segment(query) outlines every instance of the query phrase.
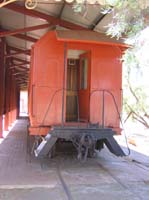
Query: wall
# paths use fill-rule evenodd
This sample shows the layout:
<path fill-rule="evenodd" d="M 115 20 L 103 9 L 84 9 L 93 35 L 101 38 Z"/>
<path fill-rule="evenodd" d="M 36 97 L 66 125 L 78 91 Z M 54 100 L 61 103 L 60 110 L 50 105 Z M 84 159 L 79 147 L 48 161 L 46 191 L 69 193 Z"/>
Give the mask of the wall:
<path fill-rule="evenodd" d="M 29 109 L 30 123 L 32 127 L 40 126 L 41 124 L 45 126 L 55 123 L 61 123 L 62 111 L 62 95 L 63 79 L 64 67 L 63 69 L 64 63 L 64 45 L 57 42 L 54 32 L 50 32 L 38 41 L 34 46 L 32 50 L 31 72 L 30 76 L 29 97 Z M 32 128 L 31 132 L 33 133 L 34 131 Z"/>
<path fill-rule="evenodd" d="M 29 96 L 29 104 L 30 122 L 32 127 L 36 128 L 31 130 L 32 134 L 45 134 L 45 132 L 41 132 L 41 128 L 37 130 L 36 127 L 41 126 L 49 126 L 55 124 L 60 124 L 62 115 L 62 94 L 61 90 L 63 87 L 64 79 L 64 53 L 64 42 L 58 42 L 54 32 L 49 32 L 36 43 L 33 48 L 32 53 L 31 77 L 30 81 Z M 119 115 L 117 111 L 121 112 L 121 80 L 122 76 L 121 71 L 121 62 L 120 64 L 121 50 L 116 46 L 105 45 L 99 44 L 90 44 L 78 42 L 67 42 L 67 50 L 73 49 L 80 50 L 91 51 L 91 71 L 90 94 L 94 90 L 107 90 L 115 96 L 115 100 L 113 100 L 112 96 L 108 93 L 105 94 L 105 114 L 104 121 L 105 125 L 110 127 L 119 128 Z M 102 94 L 95 94 L 91 97 L 90 114 L 90 123 L 99 123 L 101 126 L 103 122 L 102 115 Z M 66 86 L 66 78 L 65 80 L 65 88 Z M 54 92 L 60 90 L 56 93 Z M 66 110 L 64 107 L 64 112 Z M 66 71 L 65 74 L 66 77 Z"/>

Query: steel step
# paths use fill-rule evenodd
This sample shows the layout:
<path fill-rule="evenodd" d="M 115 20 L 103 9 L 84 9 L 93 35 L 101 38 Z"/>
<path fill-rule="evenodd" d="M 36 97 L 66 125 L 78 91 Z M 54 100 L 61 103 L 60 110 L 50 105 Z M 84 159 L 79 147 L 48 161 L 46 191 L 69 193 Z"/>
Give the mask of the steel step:
<path fill-rule="evenodd" d="M 57 137 L 53 137 L 49 132 L 45 138 L 40 144 L 34 152 L 36 157 L 43 157 L 47 156 L 50 151 L 55 144 L 57 140 Z"/>
<path fill-rule="evenodd" d="M 104 141 L 105 144 L 111 153 L 115 154 L 117 156 L 125 156 L 125 154 L 118 143 L 117 142 L 112 135 L 111 137 L 107 137 Z"/>

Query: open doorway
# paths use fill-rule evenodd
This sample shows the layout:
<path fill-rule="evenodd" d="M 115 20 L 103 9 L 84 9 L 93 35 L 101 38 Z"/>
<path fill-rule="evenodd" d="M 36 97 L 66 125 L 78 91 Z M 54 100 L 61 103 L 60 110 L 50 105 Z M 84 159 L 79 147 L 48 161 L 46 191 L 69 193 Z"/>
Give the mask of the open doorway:
<path fill-rule="evenodd" d="M 28 116 L 28 91 L 27 90 L 23 90 L 21 91 L 20 92 L 20 111 L 19 116 Z"/>
<path fill-rule="evenodd" d="M 89 103 L 90 83 L 90 52 L 89 52 L 82 50 L 74 50 L 70 49 L 69 51 L 68 49 L 67 60 L 67 83 L 66 104 L 66 121 L 78 121 L 85 122 L 89 120 Z"/>

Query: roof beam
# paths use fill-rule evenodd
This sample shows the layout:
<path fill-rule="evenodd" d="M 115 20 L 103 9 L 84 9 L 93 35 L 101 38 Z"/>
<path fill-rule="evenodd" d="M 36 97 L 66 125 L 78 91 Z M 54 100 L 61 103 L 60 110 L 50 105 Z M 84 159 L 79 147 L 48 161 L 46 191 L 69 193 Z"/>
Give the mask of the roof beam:
<path fill-rule="evenodd" d="M 11 30 L 5 31 L 1 30 L 3 31 L 0 30 L 0 37 L 12 36 L 20 33 L 28 32 L 40 29 L 44 29 L 50 26 L 48 25 L 50 24 L 43 24 L 41 25 L 33 26 L 29 27 L 21 28 L 23 29 Z"/>
<path fill-rule="evenodd" d="M 30 55 L 30 50 L 20 50 L 22 49 L 19 50 L 14 53 L 7 54 L 3 57 L 7 58 L 12 57 L 19 54 L 23 54 Z"/>
<path fill-rule="evenodd" d="M 28 77 L 24 77 L 21 75 L 22 76 L 18 75 L 17 74 L 16 79 L 20 80 L 24 79 L 22 80 L 28 80 Z"/>
<path fill-rule="evenodd" d="M 28 74 L 29 72 L 29 68 L 22 66 L 20 67 L 14 66 L 9 69 L 17 70 L 19 72 L 23 72 Z"/>
<path fill-rule="evenodd" d="M 10 51 L 18 51 L 22 50 L 22 51 L 27 49 L 20 49 L 20 48 L 8 45 L 7 45 Z"/>
<path fill-rule="evenodd" d="M 19 85 L 20 84 L 27 83 L 29 81 L 27 80 L 21 79 L 23 80 L 19 79 L 15 79 Z"/>
<path fill-rule="evenodd" d="M 15 76 L 15 80 L 19 82 L 28 82 L 28 79 L 24 78 L 26 79 L 20 78 L 18 77 L 20 76 Z"/>
<path fill-rule="evenodd" d="M 28 75 L 26 74 L 21 73 L 17 71 L 14 71 L 13 74 L 16 78 L 21 78 L 19 79 L 25 78 L 23 79 L 28 79 Z"/>
<path fill-rule="evenodd" d="M 28 71 L 29 68 L 24 68 L 26 67 L 20 68 L 15 67 L 14 66 L 13 71 L 21 72 L 22 73 L 26 73 L 24 75 L 29 73 L 29 69 Z"/>
<path fill-rule="evenodd" d="M 66 4 L 66 2 L 64 1 L 59 14 L 58 17 L 61 18 L 62 14 Z"/>
<path fill-rule="evenodd" d="M 27 80 L 28 78 L 28 76 L 23 76 L 23 74 L 16 74 L 16 77 L 15 78 L 19 79 L 23 79 Z"/>
<path fill-rule="evenodd" d="M 12 36 L 26 41 L 33 42 L 33 43 L 38 41 L 38 39 L 36 39 L 30 36 L 22 34 L 17 34 Z"/>
<path fill-rule="evenodd" d="M 19 67 L 15 66 L 14 69 L 19 71 L 22 72 L 28 73 L 29 72 L 29 68 L 23 66 Z"/>
<path fill-rule="evenodd" d="M 28 81 L 26 80 L 17 80 L 16 78 L 17 83 L 20 85 L 27 86 Z"/>
<path fill-rule="evenodd" d="M 24 65 L 26 64 L 13 64 L 11 65 L 10 65 L 9 69 L 20 68 L 24 69 L 22 68 L 26 69 L 29 69 L 29 67 L 25 67 Z"/>
<path fill-rule="evenodd" d="M 102 20 L 107 14 L 108 13 L 104 14 L 101 14 L 98 16 L 97 17 L 94 21 L 92 25 L 90 26 L 90 30 L 94 30 L 96 27 Z"/>
<path fill-rule="evenodd" d="M 13 75 L 17 77 L 17 76 L 21 78 L 23 77 L 28 78 L 28 76 L 23 74 L 24 73 L 18 72 L 20 71 L 16 71 L 12 73 L 14 74 Z"/>
<path fill-rule="evenodd" d="M 13 61 L 16 60 L 14 61 L 23 62 L 18 65 L 22 64 L 30 64 L 30 62 L 26 60 L 20 59 L 22 58 L 13 57 Z M 16 65 L 18 64 L 12 63 L 15 65 Z"/>
<path fill-rule="evenodd" d="M 12 35 L 10 36 L 15 37 L 26 41 L 33 42 L 33 43 L 38 41 L 39 40 L 35 38 L 24 34 L 18 33 L 19 34 Z M 10 30 L 6 29 L 0 27 L 0 31 L 2 32 L 3 31 L 8 31 Z"/>
<path fill-rule="evenodd" d="M 15 4 L 9 4 L 4 7 L 11 10 L 12 10 L 19 13 L 33 17 L 42 19 L 49 22 L 52 25 L 58 25 L 69 29 L 78 30 L 88 30 L 88 29 L 82 26 L 78 25 L 75 24 L 65 20 L 63 20 L 59 18 L 53 17 L 55 16 L 48 15 L 44 13 L 40 12 L 36 10 L 30 10 L 26 8 L 24 7 L 26 6 L 22 6 Z"/>
<path fill-rule="evenodd" d="M 15 71 L 24 73 L 24 75 L 27 74 L 28 76 L 29 72 L 29 68 L 24 67 L 18 68 L 20 67 L 11 67 L 10 69 Z"/>

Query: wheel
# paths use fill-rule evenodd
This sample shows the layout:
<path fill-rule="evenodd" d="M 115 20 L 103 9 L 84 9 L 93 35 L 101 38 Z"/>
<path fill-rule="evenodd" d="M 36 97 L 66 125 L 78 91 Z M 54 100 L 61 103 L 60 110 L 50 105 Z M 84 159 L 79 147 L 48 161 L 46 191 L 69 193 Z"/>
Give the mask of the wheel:
<path fill-rule="evenodd" d="M 96 148 L 99 152 L 100 151 L 104 148 L 104 142 L 101 138 L 101 140 L 98 140 L 96 143 Z"/>
<path fill-rule="evenodd" d="M 88 134 L 84 134 L 84 136 L 83 134 L 81 138 L 80 138 L 78 150 L 78 159 L 81 160 L 85 161 L 87 158 L 88 157 L 92 157 L 94 156 L 95 148 L 95 141 L 93 137 L 91 136 L 93 135 Z"/>

